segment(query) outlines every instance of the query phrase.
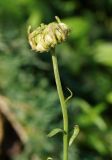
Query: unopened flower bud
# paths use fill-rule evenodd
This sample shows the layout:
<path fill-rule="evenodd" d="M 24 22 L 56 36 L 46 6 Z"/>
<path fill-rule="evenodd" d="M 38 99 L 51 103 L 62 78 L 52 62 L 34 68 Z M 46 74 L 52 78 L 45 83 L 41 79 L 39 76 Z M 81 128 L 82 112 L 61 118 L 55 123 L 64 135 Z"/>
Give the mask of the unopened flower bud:
<path fill-rule="evenodd" d="M 68 36 L 69 32 L 68 26 L 66 24 L 62 23 L 58 17 L 55 17 L 57 21 L 58 22 L 54 22 L 47 25 L 42 24 L 36 29 L 32 32 L 31 31 L 31 26 L 29 27 L 28 32 L 28 36 L 29 42 L 31 46 L 32 49 L 38 52 L 47 52 L 52 48 L 53 48 L 58 44 L 66 40 L 67 36 Z"/>

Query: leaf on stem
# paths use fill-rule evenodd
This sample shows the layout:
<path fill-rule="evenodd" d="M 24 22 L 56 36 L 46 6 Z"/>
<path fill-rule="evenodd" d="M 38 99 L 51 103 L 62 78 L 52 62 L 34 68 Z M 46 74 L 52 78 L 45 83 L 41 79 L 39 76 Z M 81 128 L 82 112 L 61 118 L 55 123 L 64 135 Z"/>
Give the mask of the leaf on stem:
<path fill-rule="evenodd" d="M 73 133 L 69 141 L 69 146 L 71 146 L 71 145 L 77 136 L 79 132 L 79 126 L 77 125 L 75 125 Z"/>
<path fill-rule="evenodd" d="M 46 136 L 51 137 L 57 134 L 58 133 L 64 133 L 64 131 L 62 129 L 58 128 L 54 129 Z"/>

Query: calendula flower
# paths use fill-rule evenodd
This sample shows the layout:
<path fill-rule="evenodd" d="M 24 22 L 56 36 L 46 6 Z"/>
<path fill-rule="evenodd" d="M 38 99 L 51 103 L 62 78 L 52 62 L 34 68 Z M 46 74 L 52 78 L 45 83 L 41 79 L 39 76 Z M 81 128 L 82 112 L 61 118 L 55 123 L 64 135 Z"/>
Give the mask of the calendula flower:
<path fill-rule="evenodd" d="M 53 22 L 47 25 L 43 24 L 42 24 L 37 28 L 33 31 L 31 33 L 31 26 L 29 27 L 28 32 L 28 36 L 29 42 L 31 46 L 32 50 L 34 50 L 38 52 L 47 52 L 52 48 L 53 48 L 58 44 L 66 40 L 66 39 L 68 35 L 70 30 L 69 29 L 67 25 L 61 22 L 59 18 L 57 17 L 55 17 L 57 21 L 58 22 Z"/>

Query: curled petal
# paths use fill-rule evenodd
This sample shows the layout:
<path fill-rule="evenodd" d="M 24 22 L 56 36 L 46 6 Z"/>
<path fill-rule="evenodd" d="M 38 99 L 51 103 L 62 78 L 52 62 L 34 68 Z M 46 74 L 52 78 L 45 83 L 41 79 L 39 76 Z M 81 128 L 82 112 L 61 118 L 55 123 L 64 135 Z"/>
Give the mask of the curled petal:
<path fill-rule="evenodd" d="M 38 52 L 47 52 L 52 48 L 53 48 L 58 44 L 64 41 L 65 41 L 68 36 L 69 32 L 68 26 L 66 24 L 62 23 L 58 17 L 56 17 L 57 22 L 54 22 L 47 25 L 42 24 L 32 32 L 31 31 L 31 26 L 29 27 L 28 32 L 28 37 L 30 45 L 33 51 L 34 50 Z"/>

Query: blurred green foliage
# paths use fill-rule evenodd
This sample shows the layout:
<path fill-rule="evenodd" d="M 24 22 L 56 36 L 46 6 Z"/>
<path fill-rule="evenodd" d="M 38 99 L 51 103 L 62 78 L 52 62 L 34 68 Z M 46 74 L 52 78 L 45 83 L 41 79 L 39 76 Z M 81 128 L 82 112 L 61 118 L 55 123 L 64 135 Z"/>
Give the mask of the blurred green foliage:
<path fill-rule="evenodd" d="M 110 0 L 89 1 L 85 0 L 46 0 L 48 1 L 41 0 L 1 0 L 0 3 L 0 94 L 7 96 L 13 101 L 30 105 L 31 109 L 24 113 L 18 111 L 20 118 L 24 125 L 30 128 L 29 141 L 25 148 L 24 152 L 19 156 L 14 158 L 14 160 L 27 160 L 34 156 L 39 155 L 42 159 L 46 159 L 47 156 L 52 156 L 61 159 L 62 142 L 62 138 L 60 135 L 50 139 L 46 136 L 49 131 L 55 127 L 59 128 L 62 124 L 62 119 L 60 106 L 55 86 L 50 55 L 48 53 L 42 54 L 33 53 L 28 45 L 27 36 L 27 31 L 28 25 L 32 25 L 34 28 L 42 22 L 48 23 L 54 20 L 55 15 L 59 16 L 63 22 L 67 23 L 71 29 L 71 33 L 67 42 L 57 47 L 57 54 L 59 61 L 61 77 L 66 98 L 68 94 L 66 86 L 70 88 L 74 95 L 69 104 L 69 108 L 70 132 L 75 124 L 80 125 L 80 133 L 74 145 L 70 149 L 70 156 L 69 160 L 108 160 L 112 159 L 112 78 L 112 1 Z"/>

